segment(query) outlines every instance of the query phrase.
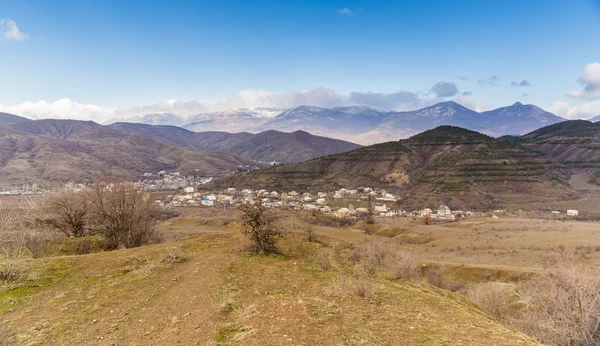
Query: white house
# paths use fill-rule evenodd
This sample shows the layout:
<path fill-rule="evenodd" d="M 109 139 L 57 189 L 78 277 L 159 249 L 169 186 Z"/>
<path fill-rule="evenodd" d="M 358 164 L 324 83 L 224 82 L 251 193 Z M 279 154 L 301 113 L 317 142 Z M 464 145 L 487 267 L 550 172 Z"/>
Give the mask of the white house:
<path fill-rule="evenodd" d="M 185 193 L 193 193 L 195 192 L 195 188 L 193 187 L 185 187 L 184 190 Z"/>
<path fill-rule="evenodd" d="M 384 203 L 384 205 L 376 205 L 375 207 L 375 211 L 379 212 L 383 212 L 383 213 L 387 212 L 387 207 Z"/>
<path fill-rule="evenodd" d="M 578 212 L 579 214 L 578 210 L 567 210 L 566 212 L 568 216 L 578 216 Z"/>

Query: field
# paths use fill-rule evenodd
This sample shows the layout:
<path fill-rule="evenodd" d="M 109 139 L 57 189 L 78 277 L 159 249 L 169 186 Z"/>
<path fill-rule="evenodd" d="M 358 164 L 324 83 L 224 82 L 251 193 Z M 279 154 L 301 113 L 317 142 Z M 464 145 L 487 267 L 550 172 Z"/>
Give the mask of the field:
<path fill-rule="evenodd" d="M 12 197 L 0 197 L 0 225 L 4 223 L 12 222 L 16 222 L 21 220 L 29 215 L 37 206 L 37 201 L 38 197 L 34 197 L 22 196 L 16 197 L 10 196 Z"/>
<path fill-rule="evenodd" d="M 29 284 L 0 292 L 0 330 L 11 345 L 132 345 L 187 344 L 210 345 L 307 345 L 312 344 L 349 345 L 432 345 L 455 344 L 534 345 L 533 340 L 518 332 L 509 324 L 503 325 L 467 298 L 471 287 L 496 283 L 510 292 L 550 268 L 556 268 L 569 256 L 591 268 L 600 265 L 600 226 L 593 222 L 499 218 L 473 218 L 453 223 L 423 224 L 422 220 L 378 218 L 373 226 L 359 223 L 341 225 L 339 220 L 308 213 L 282 213 L 279 226 L 291 232 L 281 241 L 282 256 L 252 256 L 242 251 L 245 240 L 237 230 L 237 210 L 197 209 L 174 210 L 173 218 L 158 223 L 157 228 L 165 242 L 138 248 L 75 256 L 71 253 L 27 260 L 32 270 Z M 403 250 L 415 259 L 424 274 L 423 280 L 397 280 L 385 267 L 367 282 L 360 274 L 361 264 L 353 264 L 347 259 L 355 247 L 375 246 L 380 243 L 392 252 Z M 10 200 L 12 208 L 28 210 L 34 206 L 31 200 Z M 331 253 L 331 269 L 322 269 L 322 253 Z M 319 241 L 308 243 L 305 239 L 307 230 L 312 230 Z M 427 276 L 442 270 L 443 285 Z"/>
<path fill-rule="evenodd" d="M 600 194 L 596 193 L 592 193 L 587 195 L 583 198 L 575 200 L 561 201 L 542 202 L 538 202 L 534 203 L 534 208 L 539 210 L 546 211 L 561 211 L 563 214 L 567 209 L 572 209 L 579 210 L 580 215 L 598 215 L 600 212 Z"/>

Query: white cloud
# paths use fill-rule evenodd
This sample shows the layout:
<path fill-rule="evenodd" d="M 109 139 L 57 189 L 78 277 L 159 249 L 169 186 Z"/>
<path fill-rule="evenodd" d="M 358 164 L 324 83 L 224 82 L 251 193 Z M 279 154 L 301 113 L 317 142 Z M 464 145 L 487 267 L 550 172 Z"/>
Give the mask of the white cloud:
<path fill-rule="evenodd" d="M 344 9 L 338 9 L 337 12 L 342 15 L 350 16 L 354 16 L 356 13 L 347 8 L 342 8 Z"/>
<path fill-rule="evenodd" d="M 58 119 L 80 119 L 102 121 L 111 117 L 116 110 L 95 105 L 78 103 L 66 98 L 64 98 L 53 102 L 49 102 L 42 100 L 35 102 L 25 102 L 19 105 L 13 106 L 4 106 L 0 105 L 0 111 L 8 113 L 15 114 L 33 119 L 55 118 Z"/>
<path fill-rule="evenodd" d="M 596 101 L 582 104 L 577 106 L 572 107 L 567 103 L 563 101 L 557 101 L 547 109 L 548 111 L 563 117 L 570 119 L 588 119 L 598 115 L 600 115 L 600 101 Z"/>
<path fill-rule="evenodd" d="M 572 91 L 566 94 L 569 97 L 583 99 L 592 99 L 590 100 L 600 99 L 600 63 L 595 62 L 588 64 L 584 67 L 584 73 L 579 77 L 578 82 L 583 88 L 580 90 Z"/>
<path fill-rule="evenodd" d="M 365 92 L 352 92 L 348 95 L 341 94 L 333 90 L 321 87 L 305 91 L 288 91 L 280 93 L 274 93 L 263 90 L 251 89 L 242 90 L 236 94 L 207 101 L 187 101 L 169 100 L 147 105 L 115 108 L 79 103 L 65 98 L 53 102 L 41 100 L 36 102 L 25 102 L 21 104 L 12 106 L 0 106 L 0 112 L 12 113 L 34 119 L 52 118 L 67 119 L 90 120 L 102 123 L 112 120 L 122 120 L 146 114 L 160 114 L 171 113 L 183 117 L 189 117 L 203 113 L 221 112 L 227 110 L 261 108 L 286 109 L 304 105 L 328 108 L 355 105 L 366 106 L 385 111 L 405 111 L 418 109 L 432 105 L 443 100 L 439 95 L 450 95 L 454 93 L 453 86 L 447 91 L 445 86 L 438 91 L 435 85 L 432 89 L 437 90 L 432 97 L 426 94 L 408 91 L 401 91 L 389 93 Z M 464 94 L 456 99 L 466 106 L 480 109 L 484 106 L 478 103 L 469 95 Z M 277 111 L 260 113 L 270 116 L 277 115 Z"/>
<path fill-rule="evenodd" d="M 30 36 L 20 31 L 15 21 L 11 19 L 4 19 L 0 21 L 0 38 L 3 40 L 13 40 L 18 41 L 29 40 Z"/>

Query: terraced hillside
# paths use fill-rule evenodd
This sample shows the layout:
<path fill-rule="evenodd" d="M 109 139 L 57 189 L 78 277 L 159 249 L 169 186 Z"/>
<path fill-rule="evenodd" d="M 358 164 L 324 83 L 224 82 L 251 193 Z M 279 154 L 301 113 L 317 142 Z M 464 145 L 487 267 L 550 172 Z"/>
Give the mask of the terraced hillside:
<path fill-rule="evenodd" d="M 331 189 L 339 187 L 349 188 L 362 186 L 383 187 L 396 192 L 404 199 L 400 204 L 407 208 L 446 203 L 455 208 L 483 209 L 499 206 L 506 202 L 515 202 L 514 197 L 519 195 L 519 201 L 527 203 L 527 196 L 542 196 L 548 198 L 572 198 L 573 192 L 568 183 L 569 175 L 561 165 L 534 147 L 520 141 L 510 141 L 498 140 L 480 133 L 452 126 L 441 126 L 404 140 L 373 145 L 341 154 L 327 156 L 301 163 L 267 168 L 242 175 L 228 176 L 217 183 L 224 186 L 306 190 L 311 189 Z"/>

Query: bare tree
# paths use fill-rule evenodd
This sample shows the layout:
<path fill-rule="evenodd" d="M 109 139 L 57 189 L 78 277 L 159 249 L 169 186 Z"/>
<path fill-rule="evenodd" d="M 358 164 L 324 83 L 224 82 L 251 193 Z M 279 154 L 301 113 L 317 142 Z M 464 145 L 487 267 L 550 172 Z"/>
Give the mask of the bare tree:
<path fill-rule="evenodd" d="M 92 185 L 87 194 L 90 202 L 90 210 L 93 223 L 99 233 L 105 237 L 108 248 L 137 247 L 149 243 L 155 238 L 155 221 L 152 217 L 153 207 L 149 199 L 149 195 L 140 190 L 134 183 L 118 181 L 116 182 L 100 182 Z"/>
<path fill-rule="evenodd" d="M 42 221 L 53 228 L 60 231 L 68 236 L 80 237 L 86 235 L 86 226 L 89 213 L 89 204 L 84 193 L 75 191 L 70 189 L 65 189 L 61 191 L 48 196 L 43 203 L 43 210 L 45 215 Z"/>
<path fill-rule="evenodd" d="M 251 242 L 250 251 L 256 253 L 278 253 L 277 240 L 284 235 L 284 230 L 276 227 L 277 216 L 268 210 L 263 206 L 259 204 L 255 205 L 245 204 L 240 207 L 241 215 L 240 221 L 243 228 L 243 233 Z"/>

